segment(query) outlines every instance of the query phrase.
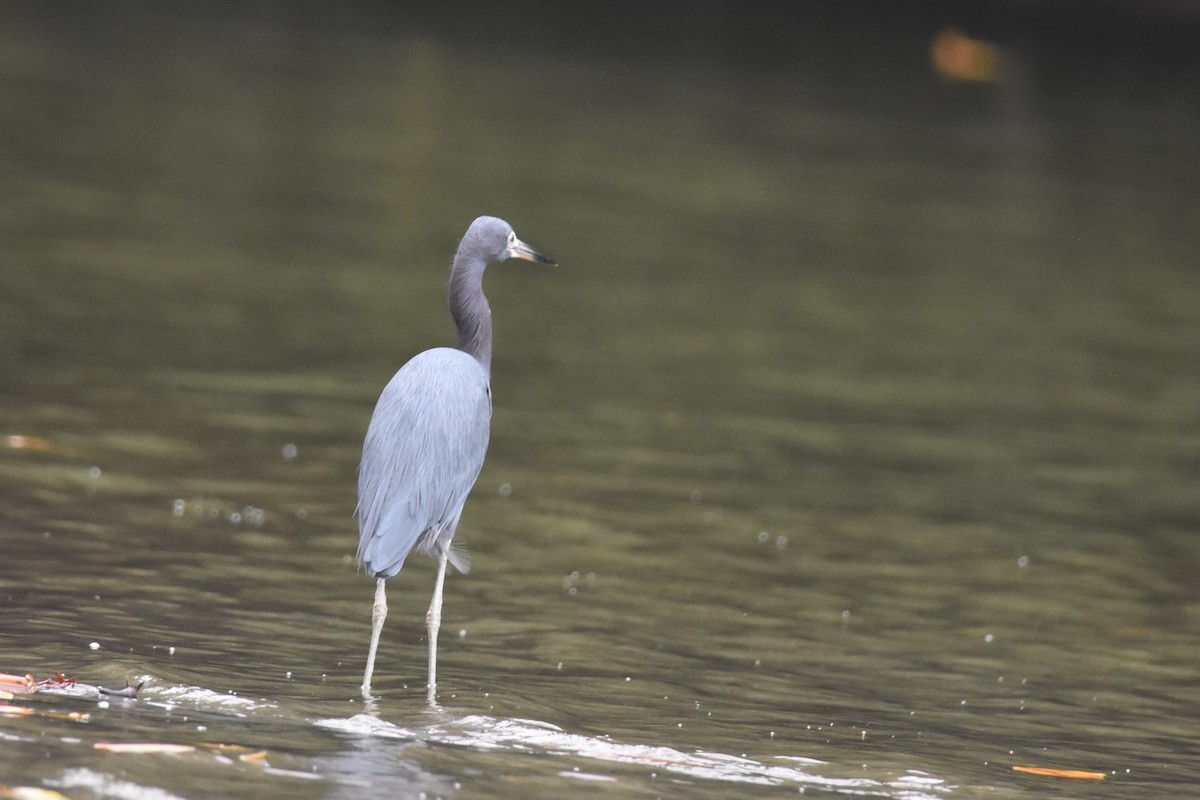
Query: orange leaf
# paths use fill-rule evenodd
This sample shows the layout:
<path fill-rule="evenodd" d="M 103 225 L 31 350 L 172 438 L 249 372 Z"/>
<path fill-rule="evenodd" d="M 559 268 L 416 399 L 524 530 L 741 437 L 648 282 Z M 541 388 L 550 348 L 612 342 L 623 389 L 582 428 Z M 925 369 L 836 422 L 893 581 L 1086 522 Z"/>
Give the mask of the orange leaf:
<path fill-rule="evenodd" d="M 30 709 L 25 707 L 5 704 L 0 704 L 0 715 L 17 716 L 28 716 L 33 715 L 34 712 Z"/>
<path fill-rule="evenodd" d="M 1015 771 L 1042 776 L 1066 778 L 1071 779 L 1103 780 L 1106 776 L 1104 772 L 1099 772 L 1038 767 L 1014 765 L 1011 767 Z"/>
<path fill-rule="evenodd" d="M 930 55 L 935 69 L 944 77 L 951 80 L 965 81 L 992 82 L 997 74 L 998 52 L 995 46 L 987 42 L 971 38 L 958 29 L 948 28 L 938 33 L 931 43 Z"/>
<path fill-rule="evenodd" d="M 50 442 L 44 439 L 36 437 L 20 435 L 8 435 L 5 440 L 8 447 L 15 449 L 25 449 L 41 451 L 51 451 L 53 447 Z"/>
<path fill-rule="evenodd" d="M 32 675 L 21 676 L 12 674 L 0 673 L 0 684 L 6 689 L 10 691 L 27 692 L 33 692 L 35 682 Z"/>

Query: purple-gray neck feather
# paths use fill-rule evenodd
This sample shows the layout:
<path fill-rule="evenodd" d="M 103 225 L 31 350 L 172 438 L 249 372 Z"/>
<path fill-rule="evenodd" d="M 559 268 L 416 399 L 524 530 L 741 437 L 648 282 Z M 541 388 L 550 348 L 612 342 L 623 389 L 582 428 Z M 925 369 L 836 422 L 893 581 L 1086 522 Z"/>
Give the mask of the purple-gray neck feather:
<path fill-rule="evenodd" d="M 449 288 L 449 310 L 457 326 L 458 336 L 457 348 L 475 357 L 490 379 L 490 364 L 492 349 L 492 328 L 490 307 L 482 289 L 482 277 L 488 263 L 481 258 L 465 255 L 461 246 L 454 259 Z"/>

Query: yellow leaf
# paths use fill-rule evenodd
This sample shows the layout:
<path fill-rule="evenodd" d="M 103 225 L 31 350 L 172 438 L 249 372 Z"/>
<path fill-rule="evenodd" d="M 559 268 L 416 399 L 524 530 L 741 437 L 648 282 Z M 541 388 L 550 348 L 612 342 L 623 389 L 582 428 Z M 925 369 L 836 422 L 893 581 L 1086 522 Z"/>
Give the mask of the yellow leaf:
<path fill-rule="evenodd" d="M 99 742 L 94 744 L 94 748 L 99 750 L 116 753 L 153 754 L 177 754 L 195 751 L 195 747 L 191 745 L 164 743 L 133 743 Z"/>
<path fill-rule="evenodd" d="M 1015 771 L 1042 776 L 1067 778 L 1072 779 L 1103 780 L 1106 773 L 1089 771 L 1013 765 L 1012 769 Z"/>

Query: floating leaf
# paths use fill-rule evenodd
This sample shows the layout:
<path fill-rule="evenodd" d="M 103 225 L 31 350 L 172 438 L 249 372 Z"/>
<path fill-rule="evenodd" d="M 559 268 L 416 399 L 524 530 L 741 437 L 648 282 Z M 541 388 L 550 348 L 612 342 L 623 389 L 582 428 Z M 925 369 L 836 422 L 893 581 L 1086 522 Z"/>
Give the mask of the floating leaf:
<path fill-rule="evenodd" d="M 15 449 L 23 449 L 39 451 L 50 451 L 54 448 L 49 441 L 42 438 L 22 435 L 8 435 L 4 440 L 8 447 Z"/>
<path fill-rule="evenodd" d="M 19 675 L 0 673 L 0 686 L 9 691 L 26 693 L 34 690 L 35 682 L 32 675 L 19 676 Z"/>
<path fill-rule="evenodd" d="M 216 742 L 205 742 L 198 745 L 205 749 L 223 752 L 247 752 L 251 750 L 249 746 Z"/>
<path fill-rule="evenodd" d="M 167 743 L 132 743 L 110 742 L 98 742 L 93 745 L 95 749 L 113 753 L 140 754 L 176 754 L 192 752 L 197 748 L 191 745 Z"/>
<path fill-rule="evenodd" d="M 34 714 L 34 711 L 28 708 L 21 706 L 5 704 L 0 704 L 0 715 L 13 716 L 30 716 Z"/>
<path fill-rule="evenodd" d="M 268 752 L 264 750 L 255 750 L 248 746 L 242 745 L 212 742 L 206 742 L 199 745 L 201 748 L 222 753 L 238 754 L 239 760 L 247 762 L 256 762 L 265 761 Z"/>
<path fill-rule="evenodd" d="M 1011 768 L 1015 771 L 1042 776 L 1072 779 L 1102 780 L 1106 777 L 1104 772 L 1050 768 L 1016 765 Z"/>
<path fill-rule="evenodd" d="M 987 42 L 969 37 L 957 29 L 947 28 L 936 35 L 931 44 L 931 60 L 935 69 L 946 79 L 961 81 L 992 82 L 996 79 L 999 52 L 995 46 Z"/>
<path fill-rule="evenodd" d="M 40 711 L 22 706 L 0 703 L 0 716 L 38 716 L 46 718 L 85 722 L 89 720 L 89 714 L 81 712 Z"/>
<path fill-rule="evenodd" d="M 70 800 L 66 796 L 54 790 L 28 786 L 18 787 L 12 787 L 0 786 L 0 798 L 15 800 Z"/>

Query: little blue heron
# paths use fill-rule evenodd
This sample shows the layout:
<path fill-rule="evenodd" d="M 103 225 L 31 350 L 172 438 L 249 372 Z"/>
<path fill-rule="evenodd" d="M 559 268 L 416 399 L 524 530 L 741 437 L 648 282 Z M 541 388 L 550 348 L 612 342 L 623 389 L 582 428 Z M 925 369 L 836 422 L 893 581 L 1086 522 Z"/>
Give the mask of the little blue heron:
<path fill-rule="evenodd" d="M 436 651 L 447 562 L 464 574 L 470 568 L 465 554 L 452 548 L 452 540 L 469 493 L 483 465 L 488 442 L 491 411 L 490 374 L 492 331 L 490 308 L 481 284 L 487 264 L 513 258 L 554 265 L 552 260 L 519 239 L 506 221 L 483 215 L 470 224 L 453 259 L 449 287 L 449 309 L 458 329 L 457 348 L 434 348 L 416 355 L 395 374 L 378 399 L 365 438 L 358 482 L 359 562 L 377 580 L 369 651 L 361 691 L 368 698 L 379 638 L 387 612 L 385 582 L 398 573 L 413 549 L 438 559 L 435 587 L 426 618 L 429 648 L 427 700 L 433 705 L 436 691 Z"/>

